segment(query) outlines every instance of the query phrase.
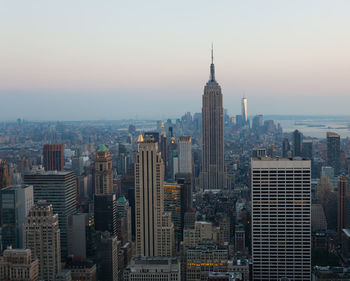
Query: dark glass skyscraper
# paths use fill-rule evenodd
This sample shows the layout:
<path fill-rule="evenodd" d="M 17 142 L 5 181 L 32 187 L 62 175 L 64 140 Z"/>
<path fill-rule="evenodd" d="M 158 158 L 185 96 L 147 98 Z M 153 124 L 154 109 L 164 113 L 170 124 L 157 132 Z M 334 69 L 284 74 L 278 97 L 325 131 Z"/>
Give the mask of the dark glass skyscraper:
<path fill-rule="evenodd" d="M 213 49 L 212 52 L 212 62 L 210 68 L 210 78 L 204 88 L 204 93 L 202 97 L 202 157 L 201 184 L 203 189 L 222 189 L 226 188 L 226 180 L 224 168 L 224 121 L 223 98 L 220 86 L 215 79 L 215 70 L 213 62 Z"/>
<path fill-rule="evenodd" d="M 43 158 L 45 171 L 54 171 L 52 170 L 63 171 L 64 169 L 64 156 L 63 145 L 61 144 L 45 144 L 43 150 Z"/>
<path fill-rule="evenodd" d="M 297 130 L 296 129 L 293 133 L 293 155 L 297 157 L 300 157 L 301 155 L 301 133 Z"/>
<path fill-rule="evenodd" d="M 327 132 L 327 165 L 333 167 L 334 169 L 334 175 L 338 175 L 340 171 L 340 137 L 337 133 L 331 132 Z"/>

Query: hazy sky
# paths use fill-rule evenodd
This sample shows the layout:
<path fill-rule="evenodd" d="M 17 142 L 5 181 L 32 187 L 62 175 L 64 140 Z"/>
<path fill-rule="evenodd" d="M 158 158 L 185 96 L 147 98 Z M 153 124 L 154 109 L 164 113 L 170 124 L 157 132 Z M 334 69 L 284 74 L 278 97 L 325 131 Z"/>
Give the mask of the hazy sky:
<path fill-rule="evenodd" d="M 213 40 L 216 71 L 216 78 L 222 87 L 224 98 L 224 107 L 233 115 L 240 113 L 240 100 L 244 91 L 248 100 L 248 114 L 350 114 L 350 0 L 227 0 L 126 1 L 108 0 L 0 0 L 0 120 L 12 120 L 19 117 L 34 120 L 73 120 L 90 119 L 161 118 L 181 116 L 185 111 L 200 111 L 203 88 L 209 76 L 210 46 Z"/>

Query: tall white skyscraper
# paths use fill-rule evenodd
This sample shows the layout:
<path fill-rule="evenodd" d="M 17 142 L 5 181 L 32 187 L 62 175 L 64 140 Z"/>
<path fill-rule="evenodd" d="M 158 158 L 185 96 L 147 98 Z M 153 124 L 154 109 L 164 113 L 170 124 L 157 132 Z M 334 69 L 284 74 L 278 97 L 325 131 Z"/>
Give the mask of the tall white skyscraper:
<path fill-rule="evenodd" d="M 181 136 L 179 139 L 179 161 L 180 159 L 179 166 L 179 172 L 181 173 L 185 173 L 192 174 L 192 147 L 191 136 Z"/>
<path fill-rule="evenodd" d="M 260 158 L 262 159 L 253 158 L 251 162 L 252 220 L 252 248 L 253 270 L 253 280 L 258 281 L 275 281 L 285 277 L 289 280 L 297 281 L 301 280 L 306 281 L 311 281 L 311 164 L 310 160 L 298 160 L 282 159 Z"/>
<path fill-rule="evenodd" d="M 246 125 L 248 120 L 247 117 L 247 99 L 244 97 L 243 97 L 241 102 L 242 110 L 242 121 L 244 125 Z"/>
<path fill-rule="evenodd" d="M 146 256 L 171 256 L 174 243 L 174 228 L 169 213 L 164 213 L 164 191 L 163 187 L 164 175 L 164 166 L 161 154 L 158 150 L 158 143 L 153 141 L 153 137 L 145 137 L 145 139 L 139 142 L 135 165 L 135 215 L 136 237 L 136 254 Z"/>

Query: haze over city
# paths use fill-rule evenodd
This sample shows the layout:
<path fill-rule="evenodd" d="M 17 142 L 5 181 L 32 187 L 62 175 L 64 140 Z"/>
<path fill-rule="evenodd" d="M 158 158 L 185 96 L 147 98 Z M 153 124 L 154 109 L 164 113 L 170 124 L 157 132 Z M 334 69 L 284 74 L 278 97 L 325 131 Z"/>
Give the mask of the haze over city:
<path fill-rule="evenodd" d="M 350 19 L 348 15 L 350 1 L 174 1 L 49 1 L 39 0 L 35 1 L 1 1 L 0 18 L 1 34 L 0 59 L 0 91 L 1 103 L 0 120 L 14 120 L 19 117 L 30 120 L 75 120 L 144 118 L 157 119 L 180 116 L 184 111 L 200 112 L 203 85 L 208 79 L 211 43 L 214 42 L 214 60 L 216 67 L 216 77 L 222 88 L 225 108 L 233 115 L 240 113 L 240 100 L 244 92 L 249 102 L 249 114 L 338 115 L 347 115 L 350 100 L 349 35 Z"/>

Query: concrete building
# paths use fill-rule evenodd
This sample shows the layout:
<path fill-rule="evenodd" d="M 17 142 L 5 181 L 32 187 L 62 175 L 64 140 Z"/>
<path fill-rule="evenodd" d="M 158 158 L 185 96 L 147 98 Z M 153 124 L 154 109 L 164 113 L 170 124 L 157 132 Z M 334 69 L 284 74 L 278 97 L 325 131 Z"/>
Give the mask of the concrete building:
<path fill-rule="evenodd" d="M 39 258 L 39 280 L 55 281 L 56 276 L 61 270 L 61 261 L 60 238 L 60 232 L 58 220 L 58 215 L 53 213 L 53 207 L 45 201 L 38 201 L 36 205 L 32 207 L 24 225 L 24 244 L 25 248 L 31 249 L 33 256 Z"/>
<path fill-rule="evenodd" d="M 63 145 L 61 144 L 45 144 L 43 148 L 43 159 L 45 171 L 64 171 L 64 154 Z"/>
<path fill-rule="evenodd" d="M 245 250 L 245 233 L 244 226 L 242 225 L 237 225 L 235 231 L 235 251 L 243 253 Z"/>
<path fill-rule="evenodd" d="M 146 137 L 143 141 L 138 143 L 138 151 L 136 156 L 135 167 L 135 216 L 136 238 L 136 254 L 147 256 L 162 256 L 171 252 L 174 247 L 173 225 L 170 219 L 164 213 L 164 191 L 163 187 L 164 173 L 164 167 L 161 155 L 158 151 L 158 143 L 154 142 L 153 137 Z M 171 235 L 168 237 L 163 237 L 163 235 Z M 165 242 L 168 244 L 163 244 Z"/>
<path fill-rule="evenodd" d="M 3 160 L 0 159 L 0 189 L 1 189 L 10 185 L 12 181 L 9 169 L 9 166 L 7 162 Z"/>
<path fill-rule="evenodd" d="M 137 256 L 132 258 L 130 263 L 127 267 L 124 272 L 124 281 L 181 281 L 181 271 L 180 262 L 178 258 L 172 257 L 147 257 Z"/>
<path fill-rule="evenodd" d="M 101 194 L 112 194 L 113 192 L 113 179 L 112 162 L 112 158 L 108 149 L 105 145 L 101 145 L 98 150 L 96 154 L 95 162 L 94 166 L 95 166 L 94 174 L 95 172 L 95 193 L 96 195 Z"/>
<path fill-rule="evenodd" d="M 204 189 L 222 189 L 226 188 L 226 179 L 224 165 L 224 121 L 223 98 L 220 86 L 215 79 L 215 70 L 213 60 L 213 49 L 212 51 L 212 60 L 210 68 L 210 78 L 204 88 L 204 93 L 202 97 L 202 156 L 201 179 L 201 187 Z"/>
<path fill-rule="evenodd" d="M 71 275 L 72 281 L 96 281 L 97 279 L 97 275 L 96 264 L 93 263 L 89 261 L 78 261 L 76 262 L 71 262 L 67 263 L 66 268 L 70 271 Z"/>
<path fill-rule="evenodd" d="M 53 213 L 58 214 L 60 232 L 61 248 L 62 256 L 64 257 L 68 254 L 67 244 L 68 218 L 76 212 L 76 195 L 77 193 L 76 178 L 74 173 L 66 171 L 62 172 L 53 171 L 43 172 L 38 171 L 24 175 L 24 184 L 33 185 L 34 191 L 34 203 L 36 203 L 40 200 L 46 200 L 48 204 L 51 204 L 53 208 Z"/>
<path fill-rule="evenodd" d="M 54 281 L 72 281 L 71 271 L 66 269 L 61 270 L 56 276 L 56 280 Z"/>
<path fill-rule="evenodd" d="M 304 281 L 311 280 L 311 164 L 310 160 L 275 159 L 266 158 L 260 159 L 252 159 L 251 164 L 252 220 L 252 248 L 253 270 L 253 280 L 257 281 L 264 280 L 278 280 L 284 276 L 294 281 L 302 280 Z"/>
<path fill-rule="evenodd" d="M 178 144 L 179 150 L 179 173 L 185 173 L 192 174 L 192 145 L 191 136 L 180 136 Z"/>
<path fill-rule="evenodd" d="M 37 258 L 33 258 L 30 249 L 16 249 L 8 248 L 3 252 L 3 256 L 0 257 L 0 280 L 9 281 L 18 281 L 22 280 L 39 281 L 39 266 Z"/>
<path fill-rule="evenodd" d="M 29 212 L 30 208 L 34 205 L 33 186 L 29 185 L 13 185 L 1 189 L 1 210 L 2 232 L 2 249 L 6 249 L 9 245 L 13 248 L 23 248 L 23 224 L 25 223 L 25 219 Z"/>
<path fill-rule="evenodd" d="M 188 228 L 184 229 L 183 234 L 183 242 L 185 248 L 195 247 L 197 244 L 211 242 L 217 242 L 218 240 L 218 233 L 217 228 L 213 226 L 211 222 L 201 221 L 196 221 L 195 224 L 194 228 Z"/>
<path fill-rule="evenodd" d="M 117 220 L 121 222 L 121 221 L 125 222 L 123 224 L 123 229 L 122 229 L 124 233 L 125 239 L 122 244 L 124 244 L 128 241 L 132 241 L 132 225 L 131 212 L 131 208 L 129 205 L 129 201 L 124 197 L 126 196 L 122 196 L 117 199 Z M 122 226 L 122 223 L 119 224 Z"/>

